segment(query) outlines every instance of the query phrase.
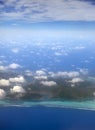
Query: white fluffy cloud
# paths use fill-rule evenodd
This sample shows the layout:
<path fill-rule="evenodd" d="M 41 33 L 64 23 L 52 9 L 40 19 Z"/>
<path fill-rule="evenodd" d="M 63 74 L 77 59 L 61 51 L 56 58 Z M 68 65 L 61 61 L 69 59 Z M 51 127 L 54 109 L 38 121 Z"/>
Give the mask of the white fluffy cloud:
<path fill-rule="evenodd" d="M 2 89 L 0 89 L 0 99 L 1 99 L 5 98 L 6 94 L 6 92 Z"/>
<path fill-rule="evenodd" d="M 45 86 L 50 86 L 48 87 L 55 86 L 58 84 L 56 82 L 52 81 L 41 81 L 40 83 Z"/>
<path fill-rule="evenodd" d="M 74 77 L 78 77 L 80 75 L 79 72 L 73 71 L 69 72 L 68 72 L 67 76 L 71 78 Z"/>
<path fill-rule="evenodd" d="M 5 71 L 7 68 L 4 66 L 0 66 L 0 71 Z"/>
<path fill-rule="evenodd" d="M 51 76 L 53 77 L 57 77 L 70 78 L 77 77 L 81 74 L 80 73 L 76 71 L 72 71 L 68 72 L 65 71 L 63 72 L 51 73 Z"/>
<path fill-rule="evenodd" d="M 0 67 L 0 71 L 7 71 L 9 69 L 17 69 L 22 67 L 18 64 L 14 63 L 11 63 L 13 64 L 9 64 L 8 66 L 1 65 Z"/>
<path fill-rule="evenodd" d="M 49 78 L 46 76 L 40 75 L 42 76 L 34 76 L 34 79 L 39 80 L 47 80 Z"/>
<path fill-rule="evenodd" d="M 9 78 L 9 81 L 15 83 L 25 83 L 25 80 L 23 76 L 18 76 L 20 77 Z"/>
<path fill-rule="evenodd" d="M 11 93 L 25 93 L 25 91 L 23 87 L 21 86 L 14 86 L 14 87 L 10 89 Z"/>
<path fill-rule="evenodd" d="M 0 86 L 9 86 L 10 84 L 9 80 L 4 79 L 0 79 Z"/>
<path fill-rule="evenodd" d="M 77 83 L 85 81 L 84 80 L 80 78 L 74 78 L 69 82 L 73 83 Z"/>
<path fill-rule="evenodd" d="M 19 49 L 17 48 L 13 48 L 11 51 L 14 53 L 18 53 L 19 51 Z"/>
<path fill-rule="evenodd" d="M 73 20 L 78 21 L 78 20 L 92 21 L 94 20 L 95 22 L 95 15 L 94 17 L 95 12 L 95 8 L 94 4 L 93 4 L 89 1 L 73 0 L 39 0 L 18 0 L 20 1 L 14 0 L 7 0 L 2 2 L 2 5 L 0 9 L 0 18 L 3 20 L 23 20 L 31 22 L 46 21 L 50 21 L 52 19 L 54 21 L 65 21 L 63 20 L 71 21 Z"/>
<path fill-rule="evenodd" d="M 43 70 L 37 70 L 34 75 L 34 79 L 39 80 L 47 80 L 48 78 L 48 77 L 45 71 Z"/>
<path fill-rule="evenodd" d="M 36 73 L 37 76 L 45 75 L 46 74 L 45 71 L 41 70 L 37 70 Z"/>
<path fill-rule="evenodd" d="M 9 65 L 8 68 L 12 69 L 16 69 L 22 66 L 18 65 L 20 64 L 13 63 Z"/>

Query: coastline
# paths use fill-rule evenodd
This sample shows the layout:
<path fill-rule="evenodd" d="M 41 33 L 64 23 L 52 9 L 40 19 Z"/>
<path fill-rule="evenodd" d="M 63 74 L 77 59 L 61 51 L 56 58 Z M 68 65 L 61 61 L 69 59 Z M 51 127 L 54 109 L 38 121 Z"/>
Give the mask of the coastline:
<path fill-rule="evenodd" d="M 95 101 L 93 100 L 79 101 L 15 101 L 17 102 L 13 101 L 15 102 L 11 101 L 13 102 L 9 101 L 2 101 L 4 100 L 0 101 L 0 108 L 3 107 L 37 107 L 41 106 L 41 107 L 56 108 L 65 108 L 70 109 L 68 108 L 73 109 L 78 109 L 95 111 Z"/>

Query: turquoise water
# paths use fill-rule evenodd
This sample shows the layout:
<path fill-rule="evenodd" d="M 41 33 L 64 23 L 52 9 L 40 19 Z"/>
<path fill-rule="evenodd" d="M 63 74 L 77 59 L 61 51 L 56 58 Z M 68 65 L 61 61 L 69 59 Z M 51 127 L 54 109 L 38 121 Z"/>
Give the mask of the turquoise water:
<path fill-rule="evenodd" d="M 1 100 L 0 102 L 0 106 L 11 106 L 26 107 L 41 106 L 51 107 L 66 108 L 71 108 L 80 109 L 91 110 L 95 110 L 95 100 L 91 100 L 81 101 L 12 101 L 14 102 L 10 101 L 5 101 Z"/>

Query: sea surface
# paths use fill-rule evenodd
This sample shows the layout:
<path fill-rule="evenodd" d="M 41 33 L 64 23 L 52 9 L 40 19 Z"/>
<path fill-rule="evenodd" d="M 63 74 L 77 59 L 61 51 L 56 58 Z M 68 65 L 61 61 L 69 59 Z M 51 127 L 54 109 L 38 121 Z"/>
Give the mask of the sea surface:
<path fill-rule="evenodd" d="M 86 110 L 70 108 L 66 108 L 50 107 L 41 106 L 27 107 L 19 107 L 13 106 L 15 107 L 0 107 L 0 130 L 95 130 L 95 111 L 90 110 Z"/>
<path fill-rule="evenodd" d="M 30 101 L 24 102 L 18 102 L 0 101 L 0 106 L 1 104 L 0 111 L 0 130 L 95 130 L 95 106 L 94 99 L 92 102 L 92 100 L 90 101 L 83 101 L 79 102 L 71 101 L 39 101 L 41 102 L 36 101 L 28 102 Z"/>

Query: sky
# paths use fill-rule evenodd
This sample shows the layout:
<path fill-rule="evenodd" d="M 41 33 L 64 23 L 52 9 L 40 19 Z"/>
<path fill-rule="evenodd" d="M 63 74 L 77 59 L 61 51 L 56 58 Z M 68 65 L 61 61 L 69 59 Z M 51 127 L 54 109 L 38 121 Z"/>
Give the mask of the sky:
<path fill-rule="evenodd" d="M 73 30 L 92 31 L 93 33 L 93 29 L 95 32 L 95 0 L 0 0 L 0 28 L 4 30 L 4 31 L 8 29 L 8 31 L 12 29 L 25 29 L 32 30 L 32 31 L 36 30 L 36 32 L 47 31 L 48 34 L 48 31 L 54 31 Z"/>
<path fill-rule="evenodd" d="M 86 49 L 88 43 L 87 38 L 91 37 L 93 41 L 95 33 L 95 0 L 0 0 L 0 46 L 1 52 L 0 50 L 1 56 L 1 61 L 0 70 L 3 71 L 14 70 L 19 69 L 23 69 L 22 62 L 27 69 L 31 59 L 31 66 L 35 68 L 42 68 L 44 62 L 46 62 L 46 56 L 51 69 L 56 60 L 56 62 L 60 70 L 61 65 L 61 61 L 65 63 L 68 69 L 68 66 L 72 68 L 79 69 L 78 71 L 64 72 L 59 72 L 55 73 L 51 72 L 47 72 L 40 70 L 37 71 L 32 74 L 32 72 L 28 70 L 26 73 L 29 76 L 34 76 L 34 80 L 41 80 L 40 84 L 51 87 L 52 86 L 56 86 L 56 82 L 52 81 L 48 81 L 49 78 L 56 77 L 60 77 L 60 76 L 72 78 L 69 82 L 73 85 L 78 82 L 83 82 L 83 80 L 79 77 L 84 73 L 88 74 L 86 66 L 84 70 L 79 68 L 75 61 L 71 66 L 68 58 L 73 52 L 78 52 L 82 55 L 82 50 L 85 54 Z M 0 79 L 0 86 L 10 86 L 15 85 L 7 92 L 14 93 L 25 93 L 24 87 L 21 87 L 26 81 L 22 75 L 16 76 L 17 77 L 12 77 L 5 79 Z M 93 51 L 94 46 L 91 44 L 95 43 L 95 39 L 92 43 L 90 39 L 91 45 L 91 49 L 93 50 L 89 51 L 86 55 L 90 57 L 85 57 L 82 60 L 80 55 L 78 61 L 81 59 L 80 63 L 84 65 L 84 64 L 89 66 L 90 60 L 93 66 L 95 59 L 93 55 L 95 55 L 95 51 Z M 46 37 L 48 42 L 48 36 L 59 37 L 67 36 L 67 40 L 59 41 L 55 42 L 56 38 L 53 44 L 52 41 L 47 43 L 51 46 L 40 46 L 43 42 L 41 43 L 37 37 Z M 0 88 L 0 99 L 6 97 L 6 91 Z M 35 50 L 35 45 L 33 49 L 26 45 L 32 43 L 37 46 L 39 50 Z M 73 40 L 68 38 L 68 36 L 72 38 L 72 37 L 77 38 L 83 40 L 83 42 L 78 41 L 76 42 Z M 27 38 L 32 36 L 36 37 L 38 43 L 35 43 L 32 38 L 30 40 Z M 43 59 L 39 62 L 40 56 L 41 52 Z M 3 53 L 5 47 L 10 49 Z M 84 42 L 83 38 L 86 38 L 85 42 Z M 42 66 L 36 64 L 41 63 Z M 21 85 L 17 87 L 17 83 Z M 12 56 L 7 56 L 12 53 Z M 61 59 L 61 56 L 64 56 L 64 58 Z M 38 56 L 38 61 L 35 61 Z M 62 42 L 64 45 L 59 44 Z M 29 58 L 29 63 L 28 62 L 27 58 Z M 22 46 L 18 46 L 19 43 Z M 43 50 L 47 52 L 43 53 Z M 68 59 L 65 61 L 65 57 Z M 91 55 L 88 54 L 90 51 Z M 62 69 L 64 67 L 63 63 Z M 67 44 L 65 47 L 65 43 Z M 32 58 L 28 57 L 31 56 Z M 67 42 L 70 41 L 70 45 L 69 42 Z M 56 64 L 55 67 L 56 69 Z"/>

